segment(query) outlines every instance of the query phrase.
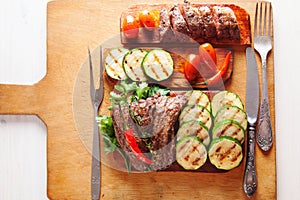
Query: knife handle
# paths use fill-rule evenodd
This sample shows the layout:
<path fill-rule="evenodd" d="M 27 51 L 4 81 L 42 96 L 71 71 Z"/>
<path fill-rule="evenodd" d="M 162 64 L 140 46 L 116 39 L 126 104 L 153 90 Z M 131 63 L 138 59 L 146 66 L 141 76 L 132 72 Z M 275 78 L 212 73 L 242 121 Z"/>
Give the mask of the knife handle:
<path fill-rule="evenodd" d="M 257 186 L 256 168 L 255 165 L 255 124 L 249 124 L 248 127 L 248 136 L 247 141 L 248 139 L 247 146 L 247 152 L 246 165 L 244 175 L 243 186 L 244 190 L 248 197 L 250 197 L 255 193 Z"/>

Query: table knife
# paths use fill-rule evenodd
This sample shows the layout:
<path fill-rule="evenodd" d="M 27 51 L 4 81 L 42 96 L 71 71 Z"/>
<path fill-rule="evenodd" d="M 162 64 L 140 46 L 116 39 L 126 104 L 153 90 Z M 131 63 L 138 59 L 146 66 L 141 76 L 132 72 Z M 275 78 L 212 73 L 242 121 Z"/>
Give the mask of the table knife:
<path fill-rule="evenodd" d="M 98 125 L 96 120 L 97 114 L 98 116 L 98 111 L 103 99 L 104 91 L 103 76 L 102 55 L 102 48 L 100 45 L 100 65 L 99 63 L 100 71 L 100 80 L 99 87 L 96 89 L 94 85 L 93 70 L 92 61 L 90 51 L 88 48 L 89 57 L 90 79 L 90 92 L 92 104 L 93 104 L 94 112 L 93 118 L 94 122 L 93 142 L 92 147 L 92 162 L 91 183 L 91 190 L 92 200 L 96 200 L 100 199 L 100 193 L 101 195 L 100 187 L 101 179 L 100 181 L 101 175 L 101 166 L 100 161 L 101 163 L 100 141 L 100 137 L 98 129 Z"/>
<path fill-rule="evenodd" d="M 257 186 L 257 182 L 255 162 L 255 146 L 256 126 L 259 104 L 259 82 L 257 66 L 256 59 L 254 54 L 254 50 L 249 46 L 246 50 L 247 73 L 246 92 L 246 109 L 248 125 L 247 136 L 247 151 L 246 164 L 244 174 L 243 187 L 245 192 L 248 197 L 250 197 L 255 193 Z"/>

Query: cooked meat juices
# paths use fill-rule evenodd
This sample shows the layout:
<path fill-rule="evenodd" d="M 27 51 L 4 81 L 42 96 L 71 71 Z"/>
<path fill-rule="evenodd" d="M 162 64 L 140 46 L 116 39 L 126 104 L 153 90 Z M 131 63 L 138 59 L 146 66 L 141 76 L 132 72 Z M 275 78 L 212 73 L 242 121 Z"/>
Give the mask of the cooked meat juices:
<path fill-rule="evenodd" d="M 171 165 L 175 159 L 175 143 L 174 139 L 175 135 L 175 126 L 182 107 L 188 102 L 186 96 L 178 95 L 175 97 L 160 96 L 160 94 L 157 94 L 146 99 L 137 101 L 139 102 L 132 102 L 129 107 L 121 105 L 120 107 L 116 106 L 114 107 L 112 113 L 115 131 L 117 139 L 121 147 L 131 159 L 134 167 L 139 171 L 160 170 L 164 169 Z M 124 123 L 127 123 L 128 127 L 134 131 L 135 137 L 138 144 L 142 151 L 150 155 L 154 163 L 150 166 L 141 161 L 132 154 L 130 148 L 127 143 L 124 134 Z M 123 123 L 121 112 L 123 113 L 124 119 Z"/>

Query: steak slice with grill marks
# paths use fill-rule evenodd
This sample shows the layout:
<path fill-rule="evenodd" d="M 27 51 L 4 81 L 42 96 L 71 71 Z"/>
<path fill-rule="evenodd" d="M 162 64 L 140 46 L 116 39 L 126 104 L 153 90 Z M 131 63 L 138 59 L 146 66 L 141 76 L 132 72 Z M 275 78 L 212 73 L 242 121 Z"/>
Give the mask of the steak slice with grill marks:
<path fill-rule="evenodd" d="M 132 162 L 132 166 L 139 171 L 149 171 L 149 166 L 138 158 L 136 156 L 132 151 L 129 145 L 126 140 L 124 133 L 124 125 L 126 124 L 128 128 L 133 130 L 134 136 L 136 140 L 138 145 L 142 152 L 147 152 L 148 150 L 145 145 L 145 144 L 142 140 L 138 134 L 139 133 L 138 128 L 130 117 L 129 110 L 128 106 L 122 105 L 118 106 L 114 106 L 112 110 L 112 114 L 113 124 L 115 132 L 116 137 L 119 144 L 122 149 L 127 155 Z"/>
<path fill-rule="evenodd" d="M 153 170 L 160 170 L 166 168 L 172 164 L 175 158 L 175 145 L 174 141 L 175 133 L 175 127 L 177 120 L 182 108 L 187 102 L 187 98 L 182 95 L 178 95 L 174 97 L 162 96 L 158 94 L 153 96 L 146 99 L 131 103 L 130 108 L 133 113 L 134 119 L 139 119 L 138 122 L 142 131 L 148 135 L 148 143 L 149 149 L 152 154 L 152 159 L 155 163 L 151 166 Z"/>
<path fill-rule="evenodd" d="M 132 102 L 129 107 L 123 106 L 117 109 L 115 107 L 112 112 L 116 137 L 121 147 L 127 154 L 132 161 L 133 167 L 140 171 L 148 171 L 149 167 L 153 170 L 161 170 L 166 168 L 174 162 L 175 158 L 175 145 L 174 141 L 175 133 L 175 127 L 177 120 L 182 108 L 187 102 L 187 98 L 181 94 L 174 97 L 160 96 L 159 93 L 144 100 L 140 100 L 137 102 Z M 124 134 L 124 123 L 120 122 L 122 116 L 120 112 L 123 112 L 124 122 L 128 123 L 128 127 L 134 129 L 136 140 L 140 148 L 148 148 L 141 150 L 149 155 L 150 155 L 154 163 L 150 166 L 137 159 L 131 152 L 130 148 L 127 143 Z"/>
<path fill-rule="evenodd" d="M 178 96 L 171 98 L 164 96 L 158 97 L 155 110 L 153 113 L 153 130 L 152 147 L 155 152 L 153 155 L 153 159 L 155 163 L 153 168 L 156 170 L 163 169 L 169 166 L 174 162 L 175 158 L 175 127 L 177 120 L 182 108 L 187 102 L 187 97 L 179 95 Z"/>

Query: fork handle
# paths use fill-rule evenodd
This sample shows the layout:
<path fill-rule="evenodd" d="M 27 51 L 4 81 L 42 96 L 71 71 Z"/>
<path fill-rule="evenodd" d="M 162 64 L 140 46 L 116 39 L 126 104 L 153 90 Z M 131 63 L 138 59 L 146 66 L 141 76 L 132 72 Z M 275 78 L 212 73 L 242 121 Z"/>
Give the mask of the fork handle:
<path fill-rule="evenodd" d="M 101 183 L 100 179 L 101 175 L 100 154 L 100 138 L 98 129 L 98 125 L 96 121 L 97 111 L 98 107 L 96 106 L 94 106 L 94 128 L 93 137 L 92 156 L 92 161 L 91 188 L 92 200 L 99 200 L 100 198 L 100 183 Z"/>
<path fill-rule="evenodd" d="M 246 165 L 244 175 L 243 185 L 244 191 L 248 197 L 250 197 L 255 193 L 257 186 L 257 181 L 255 163 L 255 133 L 255 124 L 251 124 L 249 123 L 248 127 L 247 150 Z"/>
<path fill-rule="evenodd" d="M 266 57 L 262 57 L 262 98 L 260 108 L 260 112 L 258 124 L 258 127 L 257 142 L 260 148 L 264 151 L 268 151 L 271 147 L 273 143 L 272 128 L 270 117 L 270 111 L 268 95 L 268 83 L 267 79 L 266 62 Z"/>

